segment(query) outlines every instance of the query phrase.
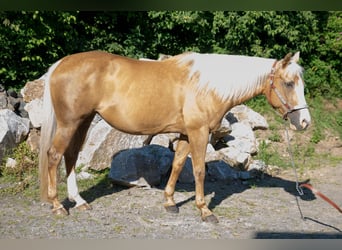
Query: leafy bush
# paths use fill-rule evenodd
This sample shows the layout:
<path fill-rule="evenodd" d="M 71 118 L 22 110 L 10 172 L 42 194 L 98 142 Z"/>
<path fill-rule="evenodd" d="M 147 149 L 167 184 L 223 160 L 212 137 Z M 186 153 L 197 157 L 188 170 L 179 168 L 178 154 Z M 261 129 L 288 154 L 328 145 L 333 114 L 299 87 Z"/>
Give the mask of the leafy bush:
<path fill-rule="evenodd" d="M 307 87 L 307 93 L 311 96 L 342 97 L 341 69 L 342 49 L 342 11 L 325 12 L 297 11 L 211 11 L 157 11 L 117 12 L 86 12 L 74 11 L 70 12 L 40 11 L 29 12 L 25 11 L 13 11 L 11 12 L 0 12 L 0 44 L 1 48 L 0 75 L 1 83 L 8 88 L 21 88 L 28 80 L 32 80 L 41 76 L 53 62 L 66 55 L 82 51 L 93 50 L 102 50 L 136 58 L 141 57 L 157 58 L 160 53 L 172 55 L 191 50 L 206 53 L 222 53 L 281 58 L 289 52 L 301 51 L 302 64 L 306 70 L 305 75 Z"/>

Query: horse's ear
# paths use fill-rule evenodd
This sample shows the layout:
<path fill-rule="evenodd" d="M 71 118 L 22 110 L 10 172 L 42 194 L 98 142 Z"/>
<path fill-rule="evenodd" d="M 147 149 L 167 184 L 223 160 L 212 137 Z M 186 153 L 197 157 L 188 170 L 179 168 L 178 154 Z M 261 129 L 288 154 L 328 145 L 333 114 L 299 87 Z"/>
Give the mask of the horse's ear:
<path fill-rule="evenodd" d="M 282 61 L 282 67 L 285 68 L 290 62 L 292 58 L 292 53 L 288 53 L 284 58 Z"/>
<path fill-rule="evenodd" d="M 291 61 L 295 62 L 296 64 L 299 60 L 300 54 L 299 50 L 298 53 L 297 51 L 293 57 L 292 57 Z"/>

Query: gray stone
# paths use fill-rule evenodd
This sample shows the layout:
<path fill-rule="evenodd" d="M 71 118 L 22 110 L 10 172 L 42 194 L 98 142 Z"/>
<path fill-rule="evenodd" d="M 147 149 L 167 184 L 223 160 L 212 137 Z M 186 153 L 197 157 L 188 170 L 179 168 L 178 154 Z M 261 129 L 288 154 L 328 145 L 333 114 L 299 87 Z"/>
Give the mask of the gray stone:
<path fill-rule="evenodd" d="M 146 136 L 140 136 L 127 134 L 119 131 L 113 128 L 103 120 L 99 120 L 88 133 L 85 143 L 80 151 L 76 166 L 83 166 L 84 170 L 90 168 L 94 170 L 102 170 L 110 167 L 111 161 L 112 156 L 118 152 L 125 149 L 129 149 L 142 147 L 145 139 L 148 137 Z"/>
<path fill-rule="evenodd" d="M 183 168 L 178 179 L 178 182 L 181 183 L 194 183 L 195 179 L 194 178 L 193 171 L 192 162 L 190 157 L 189 156 L 186 160 Z"/>
<path fill-rule="evenodd" d="M 166 148 L 168 148 L 170 144 L 170 141 L 167 135 L 165 134 L 158 134 L 160 135 L 153 136 L 152 141 L 151 139 L 150 145 L 158 145 L 162 146 Z"/>
<path fill-rule="evenodd" d="M 9 168 L 13 169 L 17 167 L 17 161 L 15 159 L 8 157 L 10 158 L 7 158 L 5 166 L 7 167 L 5 168 Z"/>
<path fill-rule="evenodd" d="M 235 117 L 237 121 L 250 124 L 250 125 L 254 130 L 257 129 L 266 129 L 268 128 L 268 124 L 265 118 L 245 105 L 238 105 L 234 107 L 228 112 L 231 114 Z M 227 116 L 230 117 L 230 121 L 232 120 L 232 116 Z"/>
<path fill-rule="evenodd" d="M 13 148 L 25 140 L 29 132 L 29 119 L 18 117 L 14 112 L 7 109 L 3 109 L 5 110 L 0 110 L 0 163 L 2 158 L 7 151 Z"/>
<path fill-rule="evenodd" d="M 87 172 L 83 171 L 79 172 L 81 173 L 78 173 L 76 178 L 79 180 L 88 180 L 94 178 L 94 175 L 91 174 Z"/>
<path fill-rule="evenodd" d="M 257 153 L 257 145 L 255 136 L 253 131 L 250 125 L 245 123 L 237 122 L 232 125 L 232 131 L 230 134 L 230 139 L 227 143 L 228 146 L 234 148 L 238 149 L 240 152 L 247 153 L 252 155 L 256 153 Z"/>
<path fill-rule="evenodd" d="M 205 157 L 205 161 L 206 163 L 209 162 L 218 161 L 222 160 L 223 156 L 219 151 L 209 151 L 211 152 L 207 152 Z"/>
<path fill-rule="evenodd" d="M 43 99 L 44 87 L 45 82 L 43 76 L 42 78 L 32 81 L 27 82 L 23 88 L 21 90 L 21 94 L 23 97 L 24 102 L 28 103 L 36 99 Z"/>
<path fill-rule="evenodd" d="M 150 145 L 140 148 L 120 151 L 113 157 L 110 170 L 109 177 L 114 183 L 116 183 L 127 186 L 152 186 L 160 184 L 162 176 L 167 174 L 171 166 L 174 153 L 164 147 L 157 145 Z"/>
<path fill-rule="evenodd" d="M 35 128 L 40 128 L 45 117 L 45 115 L 43 111 L 43 100 L 41 99 L 35 99 L 26 104 L 24 108 L 27 112 L 32 125 Z"/>
<path fill-rule="evenodd" d="M 224 161 L 231 166 L 238 169 L 245 170 L 248 166 L 251 159 L 251 155 L 247 153 L 242 152 L 235 148 L 227 147 L 228 148 L 223 148 L 219 150 L 220 154 L 222 154 L 222 160 Z"/>
<path fill-rule="evenodd" d="M 230 181 L 238 178 L 238 171 L 234 169 L 224 161 L 214 161 L 206 164 L 207 166 L 207 176 L 210 181 Z"/>
<path fill-rule="evenodd" d="M 6 109 L 8 106 L 8 102 L 7 95 L 6 91 L 2 91 L 4 92 L 0 92 L 0 110 L 2 109 Z"/>
<path fill-rule="evenodd" d="M 210 136 L 210 140 L 209 140 L 212 145 L 215 146 L 218 141 L 222 138 L 226 136 L 230 133 L 231 133 L 232 129 L 231 125 L 227 119 L 225 118 L 223 118 L 220 126 L 217 130 L 212 132 Z"/>
<path fill-rule="evenodd" d="M 250 172 L 246 171 L 240 171 L 238 174 L 238 178 L 242 180 L 248 180 L 253 178 L 253 176 Z"/>

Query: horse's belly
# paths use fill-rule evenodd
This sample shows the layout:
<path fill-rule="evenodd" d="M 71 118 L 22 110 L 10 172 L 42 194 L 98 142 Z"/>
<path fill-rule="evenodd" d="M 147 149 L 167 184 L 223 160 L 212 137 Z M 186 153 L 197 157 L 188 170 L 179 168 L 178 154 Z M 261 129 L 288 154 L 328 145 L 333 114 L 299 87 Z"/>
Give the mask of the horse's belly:
<path fill-rule="evenodd" d="M 142 106 L 138 109 L 133 107 L 119 105 L 121 106 L 109 107 L 103 110 L 98 111 L 101 116 L 112 126 L 117 129 L 127 133 L 134 134 L 153 134 L 171 132 L 185 133 L 184 123 L 180 115 L 173 111 L 160 109 L 152 110 L 150 108 Z"/>

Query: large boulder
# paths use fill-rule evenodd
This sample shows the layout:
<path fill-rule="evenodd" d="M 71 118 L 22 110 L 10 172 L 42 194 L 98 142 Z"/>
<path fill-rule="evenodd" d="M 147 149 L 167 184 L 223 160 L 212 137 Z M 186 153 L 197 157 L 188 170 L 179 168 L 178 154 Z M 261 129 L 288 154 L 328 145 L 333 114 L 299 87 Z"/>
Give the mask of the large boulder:
<path fill-rule="evenodd" d="M 174 152 L 165 147 L 157 145 L 148 145 L 143 147 L 129 150 L 123 150 L 114 155 L 112 159 L 110 172 L 108 177 L 115 183 L 126 186 L 136 186 L 149 187 L 159 185 L 163 179 L 168 178 L 174 156 Z M 192 159 L 188 158 L 187 159 L 178 180 L 179 183 L 193 183 L 194 181 L 191 160 Z"/>
<path fill-rule="evenodd" d="M 122 150 L 126 149 L 139 148 L 143 146 L 147 136 L 140 136 L 127 134 L 119 131 L 113 128 L 107 123 L 101 119 L 88 131 L 88 135 L 76 163 L 76 166 L 80 166 L 84 169 L 102 170 L 110 167 L 111 163 L 111 159 L 113 155 Z"/>
<path fill-rule="evenodd" d="M 25 140 L 29 132 L 29 120 L 25 118 L 21 118 L 12 111 L 7 109 L 2 109 L 4 110 L 0 110 L 0 163 L 3 157 L 8 151 L 12 149 Z"/>
<path fill-rule="evenodd" d="M 256 140 L 255 135 L 250 125 L 241 122 L 237 122 L 233 124 L 232 125 L 232 132 L 230 133 L 230 137 L 231 139 L 227 141 L 227 145 L 232 148 L 234 148 L 238 150 L 243 153 L 247 153 L 252 155 L 256 153 L 257 151 Z"/>
<path fill-rule="evenodd" d="M 174 153 L 168 149 L 164 147 L 156 145 L 149 145 L 141 148 L 121 151 L 114 155 L 111 163 L 111 167 L 109 177 L 113 182 L 118 183 L 122 185 L 131 186 L 135 185 L 140 186 L 155 186 L 160 184 L 162 176 L 166 176 L 172 164 L 172 160 L 174 156 Z"/>
<path fill-rule="evenodd" d="M 7 91 L 3 89 L 3 91 L 0 91 L 0 110 L 4 109 L 8 109 L 14 112 L 21 117 L 27 118 L 28 116 L 27 112 L 24 109 L 25 103 L 23 100 L 23 99 L 20 94 L 19 94 L 13 90 L 9 90 Z"/>
<path fill-rule="evenodd" d="M 21 89 L 21 93 L 26 104 L 25 106 L 25 110 L 26 110 L 30 119 L 31 123 L 34 128 L 40 128 L 44 119 L 43 104 L 44 83 L 44 79 L 40 77 L 40 79 L 32 81 L 26 83 L 23 89 Z"/>
<path fill-rule="evenodd" d="M 253 110 L 245 105 L 237 105 L 230 110 L 226 116 L 227 119 L 231 124 L 236 122 L 240 122 L 248 124 L 252 127 L 253 130 L 260 129 L 268 129 L 268 124 L 265 118 L 258 113 Z"/>
<path fill-rule="evenodd" d="M 21 91 L 21 94 L 23 97 L 24 102 L 28 103 L 36 99 L 43 99 L 44 88 L 44 84 L 45 84 L 44 78 L 41 78 L 36 80 L 27 82 Z"/>
<path fill-rule="evenodd" d="M 24 108 L 27 112 L 32 125 L 35 128 L 40 128 L 44 119 L 43 104 L 43 100 L 41 99 L 34 99 L 25 105 L 25 108 Z"/>

